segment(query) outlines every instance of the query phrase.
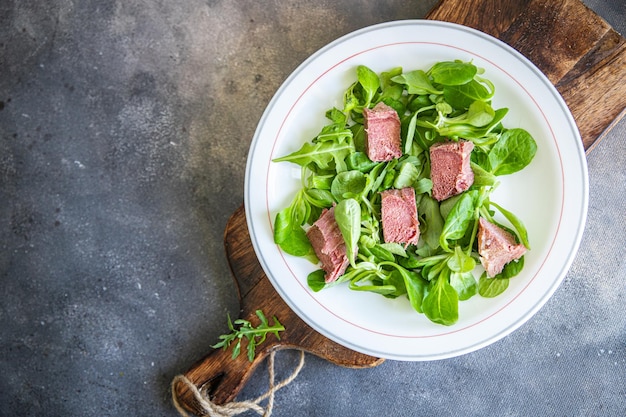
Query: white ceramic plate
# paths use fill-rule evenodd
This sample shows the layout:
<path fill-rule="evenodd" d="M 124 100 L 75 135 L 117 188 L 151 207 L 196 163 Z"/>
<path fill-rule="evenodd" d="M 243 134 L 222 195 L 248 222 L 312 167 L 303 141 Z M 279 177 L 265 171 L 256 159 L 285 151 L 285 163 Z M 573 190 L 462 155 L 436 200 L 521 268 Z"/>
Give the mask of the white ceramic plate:
<path fill-rule="evenodd" d="M 576 125 L 564 101 L 548 79 L 528 60 L 509 46 L 486 34 L 460 25 L 426 20 L 412 20 L 387 23 L 365 28 L 338 39 L 311 56 L 292 73 L 276 93 L 262 116 L 250 148 L 245 179 L 245 209 L 253 245 L 261 265 L 277 291 L 292 309 L 310 326 L 327 337 L 351 349 L 377 357 L 400 360 L 430 360 L 452 357 L 479 349 L 507 335 L 528 320 L 552 295 L 566 274 L 578 248 L 586 219 L 588 192 L 586 160 Z M 532 163 L 522 172 L 501 178 L 501 184 L 492 198 L 522 218 L 528 228 L 532 249 L 526 254 L 524 271 L 512 280 L 506 292 L 494 299 L 487 299 L 476 296 L 459 304 L 459 320 L 454 326 L 446 327 L 429 322 L 426 316 L 413 312 L 406 296 L 392 300 L 373 293 L 353 292 L 343 285 L 315 293 L 306 284 L 307 275 L 318 267 L 306 261 L 283 253 L 273 242 L 273 224 L 276 213 L 289 204 L 300 186 L 300 167 L 289 163 L 272 163 L 272 159 L 295 151 L 317 134 L 326 121 L 324 112 L 334 106 L 342 108 L 342 94 L 355 79 L 355 68 L 362 63 L 378 73 L 400 65 L 404 70 L 427 69 L 436 62 L 456 59 L 472 62 L 485 70 L 485 76 L 496 85 L 493 108 L 508 107 L 510 111 L 503 122 L 506 127 L 523 127 L 533 135 L 538 145 L 538 152 Z"/>

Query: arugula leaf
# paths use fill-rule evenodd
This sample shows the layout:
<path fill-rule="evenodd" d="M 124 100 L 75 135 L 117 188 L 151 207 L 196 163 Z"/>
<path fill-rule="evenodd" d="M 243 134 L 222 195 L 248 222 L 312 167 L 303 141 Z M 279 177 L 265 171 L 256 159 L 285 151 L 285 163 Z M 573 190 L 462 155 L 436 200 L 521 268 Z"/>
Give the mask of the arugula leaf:
<path fill-rule="evenodd" d="M 463 252 L 460 246 L 456 246 L 453 254 L 449 258 L 447 262 L 448 267 L 452 272 L 463 273 L 471 272 L 476 266 L 476 261 L 470 256 Z"/>
<path fill-rule="evenodd" d="M 494 202 L 490 202 L 490 205 L 496 207 L 513 226 L 517 232 L 517 236 L 518 235 L 523 245 L 528 249 L 530 249 L 530 247 L 527 230 L 522 221 L 516 215 L 500 206 Z"/>
<path fill-rule="evenodd" d="M 403 115 L 406 110 L 406 99 L 404 96 L 404 87 L 390 80 L 395 76 L 402 74 L 402 67 L 396 67 L 387 72 L 382 72 L 380 75 L 380 85 L 381 93 L 378 99 L 396 110 L 399 115 Z"/>
<path fill-rule="evenodd" d="M 490 123 L 485 126 L 477 127 L 467 123 L 458 123 L 452 124 L 447 122 L 445 118 L 441 119 L 439 123 L 431 120 L 418 119 L 416 123 L 419 126 L 434 130 L 440 137 L 457 137 L 472 140 L 475 144 L 483 146 L 495 143 L 498 139 L 498 135 L 492 133 L 499 127 L 501 121 L 508 112 L 507 108 L 494 110 L 493 118 Z"/>
<path fill-rule="evenodd" d="M 380 81 L 378 75 L 369 68 L 363 65 L 359 65 L 357 68 L 357 77 L 358 81 L 366 93 L 365 100 L 363 104 L 364 107 L 368 107 L 372 102 L 374 98 L 377 93 L 380 86 Z"/>
<path fill-rule="evenodd" d="M 397 173 L 394 180 L 393 187 L 399 189 L 410 187 L 415 183 L 419 176 L 420 172 L 416 166 L 410 162 L 404 160 L 400 165 Z"/>
<path fill-rule="evenodd" d="M 535 156 L 537 149 L 536 143 L 532 136 L 526 131 L 520 128 L 514 128 L 504 132 L 498 141 L 491 149 L 488 155 L 491 171 L 495 175 L 508 175 L 519 171 L 527 166 Z"/>
<path fill-rule="evenodd" d="M 401 244 L 397 243 L 385 243 L 376 245 L 382 248 L 395 255 L 397 255 L 403 257 L 408 257 L 407 251 L 406 250 Z"/>
<path fill-rule="evenodd" d="M 403 280 L 406 292 L 412 307 L 419 313 L 423 313 L 423 308 L 422 308 L 424 296 L 426 292 L 427 282 L 416 273 L 401 266 L 392 261 L 388 262 L 381 262 L 381 265 L 388 266 L 394 268 L 395 272 L 399 273 Z"/>
<path fill-rule="evenodd" d="M 488 90 L 488 89 L 476 80 L 472 80 L 469 82 L 461 85 L 447 86 L 443 87 L 443 94 L 444 98 L 452 107 L 461 109 L 469 107 L 476 100 L 486 101 L 492 98 L 493 92 Z"/>
<path fill-rule="evenodd" d="M 323 189 L 311 188 L 303 189 L 305 198 L 310 204 L 320 208 L 330 208 L 335 201 L 333 195 L 329 190 Z"/>
<path fill-rule="evenodd" d="M 335 107 L 331 108 L 333 109 L 328 110 L 325 114 L 326 117 L 333 122 L 333 125 L 343 128 L 346 125 L 347 121 L 347 116 L 340 110 Z"/>
<path fill-rule="evenodd" d="M 317 262 L 317 258 L 310 242 L 303 228 L 292 220 L 291 207 L 287 207 L 276 214 L 274 229 L 274 242 L 280 246 L 282 250 L 289 254 L 294 256 L 305 257 L 313 262 Z"/>
<path fill-rule="evenodd" d="M 345 161 L 349 170 L 357 170 L 366 173 L 370 171 L 380 163 L 371 161 L 368 157 L 364 152 L 357 151 L 349 154 Z"/>
<path fill-rule="evenodd" d="M 471 130 L 489 125 L 493 120 L 496 114 L 491 105 L 485 102 L 477 100 L 472 103 L 466 112 L 454 117 L 446 117 L 446 115 L 452 113 L 452 107 L 448 104 L 444 102 L 439 103 L 436 107 L 439 114 L 436 124 L 436 126 L 440 127 L 444 125 L 449 129 L 456 125 L 460 125 L 465 126 L 465 129 Z"/>
<path fill-rule="evenodd" d="M 256 310 L 256 314 L 260 321 L 260 323 L 257 327 L 253 327 L 250 321 L 242 319 L 238 319 L 233 322 L 228 314 L 228 326 L 232 333 L 220 335 L 221 341 L 211 346 L 214 348 L 223 348 L 225 351 L 236 339 L 237 341 L 233 349 L 232 359 L 237 358 L 241 351 L 242 340 L 247 338 L 247 356 L 249 361 L 252 362 L 256 354 L 256 347 L 265 341 L 268 333 L 274 334 L 280 340 L 279 332 L 286 330 L 274 315 L 273 319 L 274 323 L 272 326 L 261 310 Z M 239 325 L 239 329 L 235 329 L 235 325 Z"/>
<path fill-rule="evenodd" d="M 474 175 L 474 179 L 473 186 L 477 187 L 488 186 L 494 186 L 498 184 L 498 181 L 495 175 L 489 172 L 483 168 L 478 164 L 470 161 L 471 168 Z"/>
<path fill-rule="evenodd" d="M 359 204 L 354 198 L 349 198 L 339 202 L 334 210 L 334 215 L 345 242 L 347 255 L 351 265 L 355 267 L 355 253 L 358 249 L 358 243 L 361 231 L 361 209 Z"/>
<path fill-rule="evenodd" d="M 423 221 L 421 223 L 423 229 L 421 235 L 422 239 L 428 244 L 430 248 L 435 249 L 440 246 L 439 241 L 440 236 L 441 236 L 444 224 L 444 220 L 440 213 L 439 205 L 436 200 L 428 195 L 426 195 L 421 199 L 418 212 L 423 216 Z"/>
<path fill-rule="evenodd" d="M 448 215 L 444 224 L 439 240 L 440 245 L 446 252 L 452 252 L 448 245 L 448 241 L 461 239 L 466 233 L 471 223 L 477 220 L 477 214 L 478 191 L 471 190 L 464 193 L 456 203 Z"/>
<path fill-rule="evenodd" d="M 459 301 L 463 301 L 467 300 L 473 296 L 478 293 L 478 286 L 476 280 L 471 272 L 452 272 L 450 278 L 450 285 L 454 288 L 458 295 Z"/>
<path fill-rule="evenodd" d="M 443 92 L 432 85 L 431 81 L 423 70 L 415 70 L 393 77 L 391 80 L 397 83 L 406 85 L 407 92 L 410 94 L 424 95 L 433 94 L 442 94 Z"/>
<path fill-rule="evenodd" d="M 396 261 L 393 253 L 385 247 L 380 244 L 376 244 L 370 248 L 369 249 L 369 250 L 373 256 L 382 261 L 387 261 L 392 262 Z"/>
<path fill-rule="evenodd" d="M 421 193 L 424 197 L 425 196 L 429 195 L 432 189 L 433 184 L 431 179 L 429 178 L 422 178 L 416 182 L 413 186 L 414 190 L 415 188 L 416 195 L 420 195 Z"/>
<path fill-rule="evenodd" d="M 285 156 L 273 159 L 274 162 L 281 162 L 285 161 L 294 163 L 302 166 L 306 166 L 312 163 L 322 170 L 330 169 L 333 161 L 338 168 L 345 166 L 344 160 L 350 153 L 354 151 L 354 146 L 350 143 L 339 143 L 331 141 L 324 141 L 315 143 L 307 142 L 297 151 Z"/>
<path fill-rule="evenodd" d="M 465 84 L 471 81 L 478 72 L 477 67 L 470 63 L 465 63 L 458 61 L 447 61 L 445 62 L 438 62 L 430 69 L 429 73 L 433 78 L 436 83 L 448 86 L 453 86 Z"/>
<path fill-rule="evenodd" d="M 315 292 L 319 292 L 321 290 L 326 287 L 325 276 L 326 272 L 321 269 L 317 269 L 309 274 L 307 277 L 307 283 L 310 288 Z"/>
<path fill-rule="evenodd" d="M 495 112 L 493 108 L 487 103 L 483 101 L 477 100 L 470 105 L 466 114 L 465 123 L 477 127 L 482 127 L 487 125 L 493 120 L 495 116 Z"/>
<path fill-rule="evenodd" d="M 523 256 L 517 260 L 507 263 L 504 267 L 501 273 L 494 278 L 512 278 L 520 273 L 524 266 L 524 256 Z"/>
<path fill-rule="evenodd" d="M 478 292 L 482 297 L 487 298 L 492 298 L 497 296 L 501 294 L 508 288 L 509 284 L 509 278 L 499 278 L 497 277 L 489 278 L 485 272 L 481 276 L 478 283 Z"/>
<path fill-rule="evenodd" d="M 425 315 L 432 321 L 439 324 L 450 326 L 458 321 L 458 304 L 459 298 L 455 289 L 450 285 L 449 280 L 450 271 L 445 267 L 444 270 L 439 274 L 438 278 L 432 281 L 428 289 L 428 293 L 424 298 L 422 304 L 422 308 Z"/>
<path fill-rule="evenodd" d="M 426 292 L 427 284 L 419 275 L 412 271 L 404 269 L 405 273 L 401 273 L 404 280 L 408 298 L 413 309 L 419 313 L 423 313 L 423 302 L 424 296 Z"/>
<path fill-rule="evenodd" d="M 337 202 L 348 198 L 359 198 L 365 189 L 367 181 L 365 174 L 357 170 L 339 172 L 335 177 L 331 185 L 331 192 Z"/>

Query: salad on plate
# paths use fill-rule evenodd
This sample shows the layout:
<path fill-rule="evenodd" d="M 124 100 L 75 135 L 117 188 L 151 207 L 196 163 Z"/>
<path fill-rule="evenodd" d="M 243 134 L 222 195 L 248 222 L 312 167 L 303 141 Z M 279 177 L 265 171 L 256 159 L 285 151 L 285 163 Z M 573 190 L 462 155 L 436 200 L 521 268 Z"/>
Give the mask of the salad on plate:
<path fill-rule="evenodd" d="M 320 267 L 308 275 L 307 284 L 314 291 L 328 290 L 337 285 L 347 285 L 351 290 L 373 292 L 389 298 L 407 297 L 413 309 L 435 323 L 451 326 L 459 319 L 459 302 L 475 296 L 490 298 L 500 295 L 524 266 L 524 255 L 530 248 L 529 236 L 523 221 L 509 207 L 505 208 L 490 198 L 500 184 L 499 177 L 519 173 L 533 160 L 538 147 L 532 135 L 522 127 L 506 125 L 507 108 L 492 108 L 492 100 L 497 90 L 482 69 L 469 61 L 440 61 L 428 68 L 405 71 L 400 66 L 378 74 L 363 64 L 357 67 L 355 80 L 343 94 L 343 108 L 330 108 L 326 113 L 327 124 L 297 151 L 274 159 L 274 163 L 292 163 L 300 166 L 302 186 L 288 205 L 275 215 L 274 241 L 285 253 L 308 259 Z"/>

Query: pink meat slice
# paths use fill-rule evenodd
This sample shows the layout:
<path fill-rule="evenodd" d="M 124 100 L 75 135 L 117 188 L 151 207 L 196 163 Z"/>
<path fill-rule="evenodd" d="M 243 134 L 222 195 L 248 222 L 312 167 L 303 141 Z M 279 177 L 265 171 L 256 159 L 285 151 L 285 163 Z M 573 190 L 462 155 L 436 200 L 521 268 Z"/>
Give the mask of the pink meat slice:
<path fill-rule="evenodd" d="M 431 179 L 433 183 L 432 195 L 436 200 L 441 201 L 453 196 L 461 193 L 469 188 L 473 183 L 474 179 L 474 175 L 470 165 L 470 155 L 475 145 L 470 141 L 461 140 L 459 141 L 448 141 L 433 145 L 430 149 L 431 169 Z"/>
<path fill-rule="evenodd" d="M 366 152 L 370 160 L 376 162 L 389 161 L 402 156 L 401 145 L 401 125 L 399 117 L 396 111 L 391 107 L 380 101 L 373 109 L 363 108 L 364 122 L 364 126 L 366 133 Z"/>
<path fill-rule="evenodd" d="M 518 244 L 512 234 L 498 226 L 481 217 L 479 220 L 479 225 L 477 237 L 478 241 L 478 249 L 481 263 L 485 269 L 489 277 L 493 277 L 502 272 L 505 265 L 514 260 L 521 258 L 525 253 L 527 249 L 523 244 Z"/>
<path fill-rule="evenodd" d="M 317 256 L 321 263 L 322 269 L 326 272 L 325 277 L 325 283 L 333 282 L 345 272 L 349 263 L 345 242 L 334 216 L 334 206 L 329 209 L 324 209 L 319 218 L 307 231 L 307 236 L 310 241 Z"/>
<path fill-rule="evenodd" d="M 384 241 L 387 243 L 417 244 L 420 232 L 418 215 L 416 205 L 415 190 L 411 187 L 399 189 L 391 189 L 381 192 L 381 213 Z"/>

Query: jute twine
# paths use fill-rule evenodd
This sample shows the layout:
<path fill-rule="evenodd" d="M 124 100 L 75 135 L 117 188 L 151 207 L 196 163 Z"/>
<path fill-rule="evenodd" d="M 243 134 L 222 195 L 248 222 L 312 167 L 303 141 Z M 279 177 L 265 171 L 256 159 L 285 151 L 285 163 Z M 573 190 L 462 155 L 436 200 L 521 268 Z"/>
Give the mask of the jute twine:
<path fill-rule="evenodd" d="M 269 356 L 268 366 L 269 382 L 269 388 L 267 392 L 253 400 L 249 401 L 232 402 L 221 405 L 216 404 L 211 401 L 207 392 L 198 388 L 196 385 L 183 375 L 177 375 L 171 383 L 172 399 L 175 406 L 180 415 L 184 417 L 190 417 L 178 400 L 175 389 L 175 385 L 182 381 L 192 393 L 199 406 L 199 416 L 218 417 L 230 417 L 238 415 L 248 411 L 254 411 L 259 415 L 266 417 L 270 417 L 274 406 L 274 397 L 276 392 L 290 383 L 296 378 L 304 365 L 304 351 L 300 351 L 300 359 L 298 365 L 288 377 L 276 384 L 275 380 L 274 359 L 276 351 L 272 351 Z M 262 407 L 260 403 L 268 398 L 267 408 Z"/>

